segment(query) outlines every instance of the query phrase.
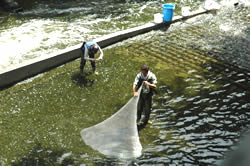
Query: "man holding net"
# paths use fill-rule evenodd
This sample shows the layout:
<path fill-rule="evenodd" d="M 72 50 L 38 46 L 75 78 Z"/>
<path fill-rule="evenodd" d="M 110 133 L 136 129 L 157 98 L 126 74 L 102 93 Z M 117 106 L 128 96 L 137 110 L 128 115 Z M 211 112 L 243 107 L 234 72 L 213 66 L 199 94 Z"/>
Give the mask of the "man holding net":
<path fill-rule="evenodd" d="M 157 80 L 155 74 L 150 71 L 148 66 L 146 65 L 142 65 L 141 68 L 141 72 L 137 74 L 137 75 L 133 84 L 133 90 L 134 96 L 138 96 L 139 94 L 137 91 L 141 85 L 142 87 L 142 88 L 137 106 L 137 120 L 138 130 L 140 130 L 146 126 L 146 124 L 151 122 L 149 120 L 152 107 L 152 100 L 153 92 L 153 88 L 156 88 Z M 143 117 L 142 118 L 142 113 L 145 116 Z"/>

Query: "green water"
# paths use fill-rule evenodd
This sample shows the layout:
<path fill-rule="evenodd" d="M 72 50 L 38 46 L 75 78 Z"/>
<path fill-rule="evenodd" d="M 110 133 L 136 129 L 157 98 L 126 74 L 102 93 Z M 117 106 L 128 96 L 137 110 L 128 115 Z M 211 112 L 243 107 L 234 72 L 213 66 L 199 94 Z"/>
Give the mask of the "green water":
<path fill-rule="evenodd" d="M 101 122 L 115 113 L 132 97 L 132 83 L 142 64 L 148 64 L 158 79 L 158 87 L 154 97 L 152 117 L 153 125 L 145 128 L 140 134 L 140 139 L 145 153 L 139 159 L 139 163 L 144 161 L 149 164 L 171 163 L 168 158 L 173 152 L 174 162 L 181 161 L 177 154 L 181 152 L 186 153 L 199 150 L 199 146 L 195 146 L 192 139 L 185 139 L 179 131 L 182 127 L 187 135 L 192 128 L 194 134 L 201 129 L 204 124 L 189 126 L 193 119 L 198 121 L 200 116 L 205 119 L 209 117 L 206 111 L 202 113 L 203 109 L 212 110 L 216 107 L 223 107 L 223 101 L 229 105 L 234 102 L 225 97 L 230 94 L 238 93 L 239 103 L 245 103 L 240 108 L 246 111 L 249 105 L 246 98 L 249 93 L 243 86 L 247 86 L 247 80 L 236 83 L 241 78 L 219 73 L 228 68 L 222 63 L 207 56 L 204 49 L 202 53 L 196 49 L 191 49 L 187 46 L 180 48 L 176 42 L 166 41 L 166 36 L 174 36 L 178 34 L 181 39 L 185 39 L 186 31 L 179 31 L 168 33 L 168 29 L 143 35 L 141 42 L 130 41 L 104 49 L 105 59 L 97 64 L 98 76 L 91 75 L 91 65 L 87 63 L 84 76 L 79 76 L 79 60 L 64 65 L 1 92 L 0 96 L 1 104 L 0 125 L 1 139 L 1 162 L 6 164 L 19 165 L 65 165 L 69 164 L 78 165 L 82 163 L 88 165 L 119 165 L 119 161 L 107 158 L 84 144 L 80 134 L 81 130 Z M 206 135 L 207 129 L 201 132 L 198 137 Z M 186 117 L 189 123 L 181 124 Z M 217 161 L 223 154 L 217 154 Z M 224 142 L 223 146 L 233 146 Z M 229 68 L 230 73 L 237 69 Z M 234 109 L 230 106 L 225 112 Z M 208 162 L 214 162 L 213 156 Z M 214 106 L 208 103 L 218 103 Z M 187 110 L 194 110 L 193 114 Z M 200 165 L 194 161 L 193 165 Z M 209 142 L 209 138 L 204 138 L 205 140 Z M 215 136 L 215 140 L 221 138 Z M 232 84 L 227 81 L 231 79 Z M 210 125 L 214 123 L 213 119 Z"/>
<path fill-rule="evenodd" d="M 162 78 L 166 77 L 165 68 L 160 68 L 160 62 L 155 57 L 153 63 L 149 62 L 148 54 L 143 58 L 139 55 L 127 50 L 132 46 L 121 46 L 104 50 L 105 57 L 103 61 L 97 64 L 97 69 L 101 75 L 97 76 L 90 75 L 91 70 L 91 66 L 87 63 L 84 76 L 79 76 L 79 62 L 78 60 L 48 72 L 34 79 L 30 82 L 17 85 L 1 92 L 0 99 L 1 97 L 1 127 L 0 131 L 2 136 L 1 141 L 1 155 L 3 162 L 6 158 L 6 163 L 11 163 L 12 159 L 16 165 L 19 162 L 39 162 L 40 164 L 53 162 L 57 163 L 56 159 L 64 153 L 69 152 L 73 153 L 71 157 L 76 158 L 83 154 L 88 153 L 91 157 L 91 151 L 83 142 L 80 136 L 80 131 L 84 128 L 91 126 L 100 122 L 109 117 L 122 107 L 132 96 L 132 84 L 136 75 L 140 70 L 140 66 L 144 63 L 150 64 L 156 75 L 161 78 L 158 83 L 162 85 L 167 83 Z"/>

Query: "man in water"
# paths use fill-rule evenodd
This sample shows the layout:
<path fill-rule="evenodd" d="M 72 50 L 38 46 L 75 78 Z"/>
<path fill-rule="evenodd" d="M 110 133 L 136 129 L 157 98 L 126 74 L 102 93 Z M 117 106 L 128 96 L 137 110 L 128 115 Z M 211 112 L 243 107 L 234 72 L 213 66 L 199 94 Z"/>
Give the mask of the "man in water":
<path fill-rule="evenodd" d="M 80 67 L 80 72 L 81 76 L 83 74 L 83 70 L 87 60 L 89 60 L 91 63 L 92 68 L 92 72 L 96 75 L 100 74 L 97 72 L 96 71 L 96 62 L 103 59 L 103 52 L 102 50 L 96 42 L 83 42 L 83 45 L 81 47 L 82 54 L 81 58 Z M 97 58 L 95 58 L 95 54 L 96 54 L 98 53 L 101 55 Z"/>
<path fill-rule="evenodd" d="M 137 74 L 137 75 L 133 84 L 133 90 L 134 96 L 138 96 L 139 94 L 137 91 L 141 85 L 142 87 L 137 107 L 137 120 L 138 130 L 139 130 L 143 129 L 146 125 L 146 124 L 151 122 L 149 120 L 152 107 L 152 100 L 153 92 L 153 88 L 156 88 L 157 80 L 155 74 L 150 71 L 148 66 L 146 65 L 142 65 L 141 68 L 141 72 Z M 142 118 L 142 114 L 146 115 Z"/>

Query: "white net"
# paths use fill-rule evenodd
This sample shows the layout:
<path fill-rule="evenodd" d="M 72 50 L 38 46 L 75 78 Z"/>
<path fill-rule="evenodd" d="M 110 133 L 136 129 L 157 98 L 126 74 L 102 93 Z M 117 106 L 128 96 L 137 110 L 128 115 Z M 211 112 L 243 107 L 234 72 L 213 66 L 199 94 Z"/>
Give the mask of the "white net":
<path fill-rule="evenodd" d="M 141 154 L 142 147 L 140 143 L 137 127 L 136 121 L 137 113 L 137 105 L 139 97 L 132 97 L 126 105 L 125 105 L 117 112 L 109 118 L 100 123 L 96 125 L 82 130 L 81 135 L 86 144 L 90 146 L 94 149 L 97 150 L 103 154 L 112 157 L 127 159 L 136 158 L 140 156 Z M 139 91 L 141 91 L 141 87 Z"/>

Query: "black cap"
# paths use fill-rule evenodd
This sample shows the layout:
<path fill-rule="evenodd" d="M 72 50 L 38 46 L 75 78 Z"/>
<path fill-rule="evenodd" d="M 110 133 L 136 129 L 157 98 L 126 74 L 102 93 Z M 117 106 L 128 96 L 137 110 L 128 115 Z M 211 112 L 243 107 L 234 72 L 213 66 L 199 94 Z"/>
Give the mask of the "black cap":
<path fill-rule="evenodd" d="M 97 45 L 94 45 L 92 48 L 92 52 L 95 54 L 98 52 L 99 48 Z"/>

